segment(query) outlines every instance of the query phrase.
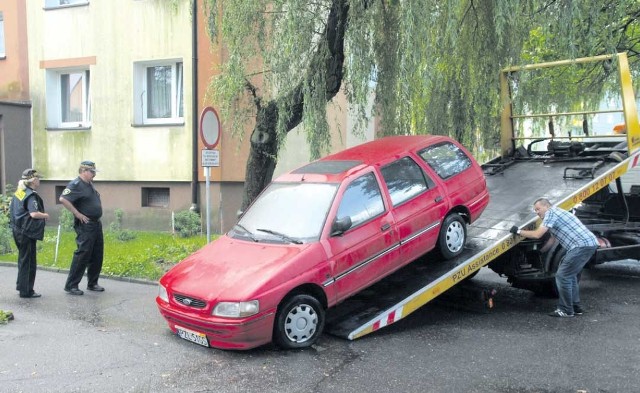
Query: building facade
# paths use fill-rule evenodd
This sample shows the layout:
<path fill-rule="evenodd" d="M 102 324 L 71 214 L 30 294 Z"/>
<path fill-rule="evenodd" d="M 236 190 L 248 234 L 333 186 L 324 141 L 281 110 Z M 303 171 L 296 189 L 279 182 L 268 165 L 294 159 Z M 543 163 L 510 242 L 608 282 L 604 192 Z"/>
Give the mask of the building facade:
<path fill-rule="evenodd" d="M 24 30 L 20 48 L 27 48 L 25 56 L 28 84 L 26 98 L 30 105 L 31 164 L 45 175 L 39 190 L 55 225 L 62 209 L 57 199 L 69 181 L 76 177 L 79 163 L 84 160 L 94 160 L 99 171 L 94 182 L 102 198 L 105 223 L 114 220 L 116 208 L 122 210 L 126 229 L 171 230 L 172 214 L 178 211 L 196 208 L 204 215 L 208 205 L 212 233 L 226 232 L 237 220 L 236 213 L 241 205 L 251 124 L 245 131 L 244 143 L 230 135 L 222 118 L 219 142 L 215 148 L 219 154 L 219 165 L 210 169 L 210 186 L 207 194 L 201 157 L 204 145 L 200 138 L 198 119 L 205 108 L 217 106 L 207 101 L 206 92 L 218 64 L 223 61 L 224 51 L 212 44 L 206 34 L 202 1 L 176 0 L 171 2 L 154 0 L 35 0 L 31 1 L 11 0 L 24 8 L 27 23 L 18 23 Z M 364 141 L 349 135 L 349 118 L 344 95 L 338 95 L 330 112 L 335 151 Z M 303 132 L 295 130 L 290 133 L 275 174 L 309 161 L 308 150 Z"/>
<path fill-rule="evenodd" d="M 24 1 L 18 0 L 2 0 L 0 4 L 0 193 L 6 193 L 8 184 L 16 185 L 22 171 L 32 165 L 31 105 L 30 101 L 27 47 L 26 34 L 26 6 Z"/>

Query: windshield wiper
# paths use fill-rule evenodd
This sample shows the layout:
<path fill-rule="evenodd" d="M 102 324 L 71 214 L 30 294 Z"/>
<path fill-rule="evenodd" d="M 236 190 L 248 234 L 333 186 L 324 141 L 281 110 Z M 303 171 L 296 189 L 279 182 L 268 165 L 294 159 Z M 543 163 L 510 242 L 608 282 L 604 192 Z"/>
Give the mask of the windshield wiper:
<path fill-rule="evenodd" d="M 258 241 L 250 231 L 240 224 L 237 224 L 234 226 L 238 227 L 245 232 L 252 241 L 257 242 L 259 242 Z"/>
<path fill-rule="evenodd" d="M 302 244 L 303 242 L 297 239 L 292 238 L 286 235 L 279 232 L 268 229 L 264 229 L 258 228 L 257 231 L 259 231 L 271 234 L 279 237 L 282 239 L 291 243 L 298 244 Z"/>

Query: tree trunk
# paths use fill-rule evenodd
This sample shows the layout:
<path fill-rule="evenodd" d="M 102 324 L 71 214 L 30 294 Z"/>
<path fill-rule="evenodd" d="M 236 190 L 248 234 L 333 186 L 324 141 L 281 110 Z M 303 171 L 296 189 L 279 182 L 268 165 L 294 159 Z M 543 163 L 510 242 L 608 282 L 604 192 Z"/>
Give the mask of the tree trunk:
<path fill-rule="evenodd" d="M 303 81 L 296 88 L 285 97 L 278 97 L 264 105 L 257 101 L 258 112 L 256 118 L 256 124 L 250 139 L 251 146 L 246 169 L 242 208 L 243 212 L 259 194 L 271 181 L 277 161 L 279 150 L 276 129 L 280 114 L 276 103 L 280 100 L 290 103 L 285 113 L 288 117 L 285 121 L 287 133 L 301 123 L 304 108 Z M 349 7 L 348 0 L 334 0 L 328 18 L 323 36 L 331 55 L 326 59 L 320 48 L 314 55 L 307 73 L 324 71 L 326 75 L 326 84 L 325 88 L 326 100 L 330 101 L 338 92 L 342 83 L 344 58 L 344 36 L 347 26 L 347 19 Z"/>

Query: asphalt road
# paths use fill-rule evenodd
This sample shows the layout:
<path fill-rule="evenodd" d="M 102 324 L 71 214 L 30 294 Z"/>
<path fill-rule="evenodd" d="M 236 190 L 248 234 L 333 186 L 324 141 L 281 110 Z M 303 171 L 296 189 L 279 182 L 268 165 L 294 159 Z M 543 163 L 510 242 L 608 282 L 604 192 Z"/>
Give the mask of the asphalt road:
<path fill-rule="evenodd" d="M 313 349 L 284 351 L 268 346 L 245 352 L 233 352 L 204 348 L 180 339 L 170 332 L 155 306 L 156 286 L 105 279 L 99 281 L 107 290 L 103 293 L 86 292 L 84 296 L 71 296 L 62 291 L 66 274 L 39 270 L 36 279 L 36 290 L 44 295 L 38 299 L 20 299 L 15 289 L 16 267 L 0 265 L 0 309 L 14 311 L 15 320 L 0 326 L 0 392 L 406 392 L 630 392 L 640 391 L 640 264 L 635 261 L 600 266 L 585 272 L 582 281 L 582 295 L 587 311 L 583 316 L 570 319 L 551 318 L 545 314 L 554 308 L 555 300 L 536 297 L 528 291 L 510 288 L 505 281 L 486 268 L 473 280 L 497 288 L 494 310 L 485 313 L 429 304 L 395 324 L 355 341 L 348 341 L 325 334 Z"/>

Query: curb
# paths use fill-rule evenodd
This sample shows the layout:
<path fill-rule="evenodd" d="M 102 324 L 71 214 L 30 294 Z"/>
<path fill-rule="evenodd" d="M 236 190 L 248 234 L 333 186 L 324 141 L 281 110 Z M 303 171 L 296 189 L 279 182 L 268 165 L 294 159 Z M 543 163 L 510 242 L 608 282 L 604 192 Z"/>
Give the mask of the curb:
<path fill-rule="evenodd" d="M 120 276 L 109 275 L 105 275 L 101 274 L 100 277 L 102 279 L 106 279 L 119 281 L 139 284 L 150 285 L 158 285 L 157 281 L 135 278 Z M 37 266 L 37 269 L 45 271 L 68 274 L 69 270 L 68 269 L 56 268 L 45 266 Z M 0 261 L 0 266 L 11 267 L 17 267 L 17 263 Z"/>

